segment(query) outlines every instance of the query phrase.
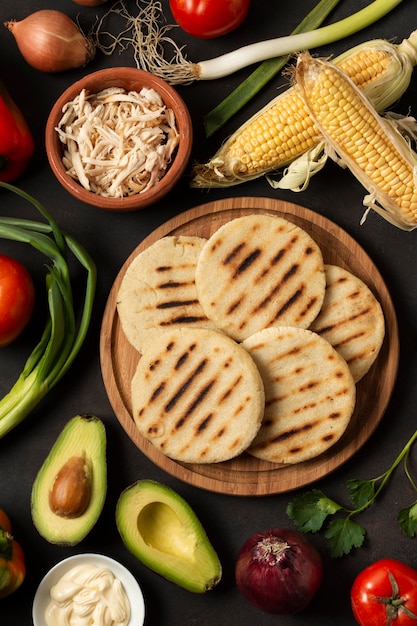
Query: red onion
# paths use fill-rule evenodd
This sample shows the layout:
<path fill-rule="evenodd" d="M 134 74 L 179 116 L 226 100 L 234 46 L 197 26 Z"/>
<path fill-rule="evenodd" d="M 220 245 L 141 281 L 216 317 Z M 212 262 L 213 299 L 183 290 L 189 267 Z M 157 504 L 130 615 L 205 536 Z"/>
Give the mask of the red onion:
<path fill-rule="evenodd" d="M 321 556 L 316 549 L 301 533 L 287 529 L 273 529 L 256 533 L 245 542 L 238 553 L 235 570 L 236 582 L 240 591 L 254 606 L 263 611 L 274 614 L 292 614 L 303 610 L 310 602 L 321 584 L 323 573 L 323 568 Z"/>

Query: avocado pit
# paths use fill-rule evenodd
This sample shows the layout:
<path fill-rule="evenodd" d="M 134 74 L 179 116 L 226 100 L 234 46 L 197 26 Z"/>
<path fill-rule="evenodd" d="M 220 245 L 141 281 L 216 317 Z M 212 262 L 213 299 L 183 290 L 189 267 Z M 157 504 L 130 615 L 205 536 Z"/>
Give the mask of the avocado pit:
<path fill-rule="evenodd" d="M 31 510 L 33 523 L 41 535 L 51 543 L 61 545 L 76 545 L 88 534 L 99 518 L 105 502 L 107 486 L 106 434 L 103 422 L 97 417 L 91 414 L 74 416 L 64 427 L 46 457 L 34 480 L 31 496 Z"/>
<path fill-rule="evenodd" d="M 89 504 L 91 496 L 91 471 L 84 452 L 82 456 L 71 456 L 68 460 L 61 468 L 56 476 L 51 490 L 49 494 L 49 505 L 52 511 L 57 515 L 66 518 L 76 518 L 83 514 L 86 510 Z"/>

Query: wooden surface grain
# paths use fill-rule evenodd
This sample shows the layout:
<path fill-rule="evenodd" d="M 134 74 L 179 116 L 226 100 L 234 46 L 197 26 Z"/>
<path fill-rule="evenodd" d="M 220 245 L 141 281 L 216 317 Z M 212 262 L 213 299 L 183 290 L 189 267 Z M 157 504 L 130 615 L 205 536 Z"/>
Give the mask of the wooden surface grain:
<path fill-rule="evenodd" d="M 138 245 L 123 265 L 110 291 L 103 318 L 100 342 L 100 358 L 103 379 L 108 396 L 118 420 L 137 447 L 154 463 L 177 478 L 200 488 L 231 495 L 254 496 L 286 492 L 312 483 L 333 471 L 350 458 L 370 437 L 382 418 L 391 397 L 397 374 L 399 354 L 399 341 L 396 315 L 390 295 L 380 273 L 368 255 L 350 235 L 328 219 L 299 205 L 269 198 L 241 197 L 216 201 L 201 205 L 184 212 L 163 223 Z M 229 461 L 217 464 L 182 464 L 165 456 L 140 434 L 133 420 L 130 396 L 130 383 L 141 355 L 126 340 L 118 317 L 116 303 L 118 289 L 128 267 L 138 254 L 160 238 L 169 235 L 195 235 L 207 238 L 227 221 L 251 213 L 268 213 L 284 217 L 307 231 L 321 248 L 325 263 L 335 264 L 344 267 L 363 280 L 377 297 L 383 309 L 386 323 L 386 333 L 383 345 L 376 361 L 366 376 L 358 383 L 356 405 L 349 427 L 341 439 L 325 453 L 307 462 L 291 465 L 280 465 L 260 460 L 245 454 Z"/>

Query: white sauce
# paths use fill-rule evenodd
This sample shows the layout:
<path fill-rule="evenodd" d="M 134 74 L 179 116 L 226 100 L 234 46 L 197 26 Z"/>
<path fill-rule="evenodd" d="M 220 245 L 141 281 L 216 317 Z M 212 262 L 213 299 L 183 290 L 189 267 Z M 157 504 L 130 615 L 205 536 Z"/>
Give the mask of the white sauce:
<path fill-rule="evenodd" d="M 46 610 L 45 618 L 47 626 L 127 626 L 130 618 L 130 604 L 121 582 L 108 568 L 85 564 L 76 566 L 70 570 L 51 588 L 50 593 L 51 600 Z"/>

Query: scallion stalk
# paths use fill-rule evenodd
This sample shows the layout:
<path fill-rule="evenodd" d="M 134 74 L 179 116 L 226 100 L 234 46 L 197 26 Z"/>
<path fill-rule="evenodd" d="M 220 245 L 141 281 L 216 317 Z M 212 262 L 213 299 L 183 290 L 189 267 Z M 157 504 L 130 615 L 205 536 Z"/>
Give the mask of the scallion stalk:
<path fill-rule="evenodd" d="M 86 250 L 72 237 L 62 232 L 55 221 L 43 205 L 27 193 L 7 183 L 0 182 L 1 186 L 15 193 L 32 204 L 45 217 L 46 223 L 16 218 L 0 217 L 0 237 L 29 244 L 49 259 L 48 271 L 46 277 L 46 284 L 48 307 L 48 317 L 41 338 L 27 359 L 22 371 L 11 389 L 0 401 L 0 438 L 5 435 L 22 421 L 66 373 L 77 355 L 86 337 L 92 313 L 96 286 L 96 266 Z M 87 273 L 81 314 L 78 323 L 74 306 L 70 272 L 67 260 L 67 253 L 71 253 Z"/>
<path fill-rule="evenodd" d="M 279 57 L 265 60 L 232 92 L 204 117 L 204 123 L 205 130 L 207 138 L 211 136 L 221 128 L 234 115 L 258 93 L 285 66 L 292 56 L 288 54 Z M 312 9 L 292 32 L 292 35 L 317 29 L 341 0 L 320 0 L 316 6 Z"/>
<path fill-rule="evenodd" d="M 196 80 L 212 80 L 227 76 L 250 65 L 272 58 L 315 48 L 335 42 L 347 37 L 371 25 L 386 15 L 402 2 L 402 0 L 374 0 L 370 5 L 337 22 L 310 31 L 259 42 L 242 47 L 218 57 L 195 63 L 182 56 L 179 49 L 174 63 L 162 63 L 159 75 L 172 84 L 189 84 Z M 153 72 L 157 73 L 156 62 L 153 66 Z"/>

